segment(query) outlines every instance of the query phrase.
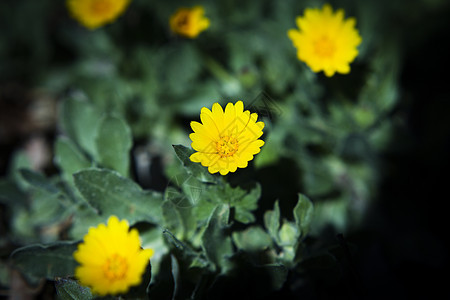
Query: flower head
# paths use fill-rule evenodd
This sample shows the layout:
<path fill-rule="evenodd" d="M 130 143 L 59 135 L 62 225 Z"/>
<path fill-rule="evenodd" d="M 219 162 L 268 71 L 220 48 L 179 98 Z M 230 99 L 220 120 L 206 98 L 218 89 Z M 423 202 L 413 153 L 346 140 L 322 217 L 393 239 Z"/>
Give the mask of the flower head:
<path fill-rule="evenodd" d="M 208 28 L 210 24 L 209 18 L 204 17 L 204 8 L 201 6 L 196 6 L 192 8 L 179 8 L 170 18 L 169 22 L 171 30 L 175 33 L 182 36 L 189 38 L 196 38 L 200 33 Z"/>
<path fill-rule="evenodd" d="M 87 28 L 91 29 L 95 29 L 113 21 L 124 12 L 128 5 L 131 0 L 67 0 L 67 5 L 70 12 L 73 18 L 74 18 Z"/>
<path fill-rule="evenodd" d="M 135 229 L 129 230 L 129 226 L 126 220 L 121 221 L 115 216 L 111 216 L 108 220 L 107 225 L 101 224 L 94 228 L 90 228 L 88 234 L 85 235 L 83 243 L 79 244 L 78 249 L 74 252 L 73 256 L 80 264 L 75 271 L 75 276 L 79 279 L 81 284 L 90 287 L 94 293 L 103 296 L 109 294 L 113 295 L 127 292 L 130 286 L 138 285 L 153 253 L 152 249 L 141 250 L 138 231 Z"/>
<path fill-rule="evenodd" d="M 294 29 L 288 30 L 288 35 L 297 49 L 297 55 L 299 60 L 303 61 L 315 72 L 324 71 L 325 75 L 330 77 L 336 72 L 345 74 L 350 72 L 350 64 L 358 54 L 357 46 L 361 43 L 362 40 L 355 26 L 356 22 L 354 18 L 349 18 L 344 21 L 344 11 L 340 9 L 333 13 L 332 7 L 328 4 L 324 4 L 322 10 L 318 9 L 307 8 L 304 13 L 304 17 L 297 17 L 296 21 L 299 30 Z"/>
<path fill-rule="evenodd" d="M 220 172 L 221 175 L 225 175 L 229 172 L 234 172 L 239 168 L 244 168 L 248 166 L 248 161 L 252 160 L 254 155 L 260 152 L 260 147 L 264 146 L 264 141 L 257 139 L 263 134 L 262 130 L 265 124 L 262 122 L 257 122 L 257 114 L 249 111 L 244 111 L 243 101 L 238 101 L 236 104 L 228 103 L 224 111 L 219 103 L 214 103 L 211 112 L 208 108 L 203 107 L 200 115 L 201 123 L 192 121 L 191 126 L 194 132 L 189 137 L 193 141 L 191 145 L 193 149 L 197 151 L 190 156 L 190 160 L 194 162 L 200 162 L 203 166 L 207 166 L 210 173 Z"/>

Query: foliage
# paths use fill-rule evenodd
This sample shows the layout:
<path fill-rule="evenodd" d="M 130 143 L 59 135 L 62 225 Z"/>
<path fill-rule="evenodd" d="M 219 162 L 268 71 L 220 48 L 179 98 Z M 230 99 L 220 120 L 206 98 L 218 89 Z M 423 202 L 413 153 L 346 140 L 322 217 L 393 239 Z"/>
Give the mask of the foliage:
<path fill-rule="evenodd" d="M 19 270 L 30 285 L 37 284 L 41 278 L 54 281 L 57 294 L 61 299 L 92 298 L 92 294 L 73 278 L 76 264 L 71 255 L 90 227 L 103 223 L 112 215 L 125 219 L 141 233 L 142 245 L 156 250 L 146 280 L 123 297 L 222 299 L 246 287 L 248 295 L 261 295 L 285 288 L 289 275 L 303 276 L 302 270 L 336 263 L 335 258 L 311 246 L 327 228 L 346 233 L 358 227 L 377 192 L 375 188 L 379 177 L 378 160 L 390 139 L 394 119 L 390 118 L 398 104 L 398 81 L 402 50 L 390 35 L 391 28 L 374 17 L 381 14 L 397 14 L 395 4 L 384 5 L 373 2 L 332 1 L 333 7 L 345 9 L 345 15 L 353 17 L 363 41 L 348 75 L 336 74 L 330 78 L 313 72 L 296 58 L 296 51 L 286 34 L 306 7 L 322 7 L 316 1 L 199 1 L 210 23 L 200 35 L 189 40 L 173 34 L 169 27 L 169 18 L 180 7 L 178 2 L 132 0 L 125 12 L 113 23 L 95 30 L 87 30 L 70 17 L 62 1 L 41 1 L 22 0 L 0 2 L 0 20 L 12 27 L 0 37 L 0 83 L 19 80 L 32 89 L 39 89 L 58 101 L 57 123 L 53 127 L 51 145 L 52 163 L 44 169 L 34 168 L 28 156 L 19 149 L 12 156 L 7 173 L 0 180 L 0 203 L 8 213 L 8 235 L 0 237 L 0 245 L 13 245 L 15 250 L 0 265 Z M 200 109 L 218 102 L 223 106 L 238 101 L 264 121 L 264 145 L 249 166 L 225 178 L 188 159 L 195 152 L 189 147 L 190 121 L 199 121 Z M 9 285 L 0 277 L 0 285 Z"/>

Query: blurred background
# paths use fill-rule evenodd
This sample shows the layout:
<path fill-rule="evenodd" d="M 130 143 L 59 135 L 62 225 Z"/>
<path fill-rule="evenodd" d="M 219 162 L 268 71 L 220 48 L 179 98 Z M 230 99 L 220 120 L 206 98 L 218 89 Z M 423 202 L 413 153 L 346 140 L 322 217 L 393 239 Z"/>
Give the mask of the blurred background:
<path fill-rule="evenodd" d="M 289 215 L 300 192 L 308 196 L 315 204 L 315 216 L 308 243 L 312 252 L 335 246 L 341 250 L 335 265 L 301 269 L 300 275 L 290 276 L 283 288 L 267 298 L 299 299 L 362 298 L 428 296 L 449 296 L 446 273 L 449 266 L 446 210 L 450 141 L 450 93 L 446 86 L 450 47 L 448 42 L 450 3 L 444 0 L 354 1 L 344 0 L 328 1 L 334 9 L 343 8 L 347 17 L 354 17 L 363 42 L 347 76 L 337 74 L 330 78 L 314 73 L 296 57 L 296 51 L 287 37 L 287 30 L 296 27 L 295 20 L 308 7 L 322 7 L 324 1 L 262 0 L 218 1 L 158 1 L 134 0 L 116 21 L 95 30 L 86 29 L 70 16 L 63 0 L 0 0 L 0 190 L 6 195 L 18 169 L 23 166 L 53 177 L 61 174 L 54 160 L 54 143 L 64 132 L 67 119 L 107 113 L 118 115 L 129 124 L 133 137 L 131 177 L 144 188 L 163 191 L 174 176 L 172 143 L 189 146 L 190 121 L 198 120 L 201 107 L 243 100 L 246 108 L 257 111 L 266 124 L 264 138 L 266 144 L 249 167 L 228 176 L 231 184 L 253 179 L 262 185 L 262 194 L 256 214 L 258 223 L 277 198 L 283 213 Z M 7 268 L 8 257 L 13 250 L 30 243 L 51 241 L 57 238 L 44 229 L 65 225 L 43 206 L 33 206 L 24 199 L 2 196 L 0 200 L 0 285 L 3 297 L 15 282 Z M 180 7 L 202 5 L 212 25 L 195 39 L 180 38 L 170 31 L 168 19 Z M 68 99 L 89 104 L 88 112 L 64 111 L 61 104 Z M 52 298 L 52 285 L 36 292 L 35 297 Z"/>

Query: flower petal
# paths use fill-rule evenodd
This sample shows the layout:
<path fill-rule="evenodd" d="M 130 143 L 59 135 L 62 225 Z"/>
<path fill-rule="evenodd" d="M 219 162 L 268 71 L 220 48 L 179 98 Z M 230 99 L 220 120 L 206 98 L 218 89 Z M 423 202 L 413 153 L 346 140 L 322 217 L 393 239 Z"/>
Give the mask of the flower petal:
<path fill-rule="evenodd" d="M 344 19 L 344 10 L 338 9 L 335 13 L 329 4 L 324 4 L 322 9 L 312 8 L 305 9 L 304 16 L 295 18 L 299 30 L 294 29 L 290 29 L 287 33 L 293 44 L 297 49 L 297 55 L 298 59 L 304 62 L 310 67 L 313 72 L 317 72 L 324 71 L 325 75 L 329 77 L 334 75 L 336 72 L 344 74 L 350 72 L 349 65 L 358 55 L 357 47 L 362 40 L 355 26 L 356 22 L 354 18 Z"/>

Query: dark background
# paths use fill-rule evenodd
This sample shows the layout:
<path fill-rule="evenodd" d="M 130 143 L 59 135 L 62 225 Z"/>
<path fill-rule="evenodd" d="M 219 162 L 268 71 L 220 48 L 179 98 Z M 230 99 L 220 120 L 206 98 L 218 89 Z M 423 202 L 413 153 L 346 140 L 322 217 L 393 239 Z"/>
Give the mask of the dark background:
<path fill-rule="evenodd" d="M 401 125 L 395 127 L 395 135 L 391 144 L 381 158 L 382 164 L 382 172 L 378 198 L 374 206 L 370 209 L 365 223 L 358 232 L 346 237 L 347 241 L 356 245 L 357 251 L 350 262 L 348 259 L 343 261 L 344 278 L 328 286 L 319 280 L 313 284 L 317 298 L 348 297 L 358 299 L 364 297 L 376 299 L 383 298 L 411 299 L 416 297 L 437 298 L 448 298 L 450 294 L 448 287 L 449 256 L 448 237 L 448 198 L 450 138 L 450 92 L 448 88 L 448 77 L 446 73 L 449 63 L 450 44 L 444 38 L 450 30 L 450 21 L 448 23 L 449 5 L 446 9 L 431 15 L 423 15 L 417 23 L 407 25 L 404 31 L 404 63 L 401 74 L 401 87 L 402 91 L 400 104 L 392 117 L 402 119 Z"/>

